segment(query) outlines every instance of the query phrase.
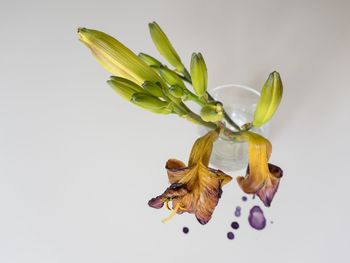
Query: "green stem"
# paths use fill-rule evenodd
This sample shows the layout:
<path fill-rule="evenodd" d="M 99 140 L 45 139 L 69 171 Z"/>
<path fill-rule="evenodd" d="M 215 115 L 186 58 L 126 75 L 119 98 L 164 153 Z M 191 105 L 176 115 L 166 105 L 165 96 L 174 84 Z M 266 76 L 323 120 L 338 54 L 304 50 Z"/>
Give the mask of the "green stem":
<path fill-rule="evenodd" d="M 225 110 L 223 107 L 223 109 L 224 117 L 226 121 L 238 131 L 242 131 L 242 130 L 239 125 L 234 122 L 229 116 Z M 209 100 L 215 101 L 213 97 L 208 93 L 210 92 L 207 92 L 207 93 Z"/>
<path fill-rule="evenodd" d="M 234 122 L 227 113 L 223 107 L 224 118 L 226 121 L 238 131 L 242 131 L 242 130 L 239 125 Z M 181 79 L 187 82 L 192 85 L 192 82 L 191 77 L 189 73 L 185 68 L 184 70 L 184 74 L 183 76 L 179 74 L 178 75 Z M 203 102 L 195 95 L 193 93 L 193 96 L 190 96 L 190 99 L 195 102 L 202 106 L 203 106 Z M 211 96 L 209 92 L 206 92 L 208 97 L 210 100 L 215 101 L 213 97 Z"/>

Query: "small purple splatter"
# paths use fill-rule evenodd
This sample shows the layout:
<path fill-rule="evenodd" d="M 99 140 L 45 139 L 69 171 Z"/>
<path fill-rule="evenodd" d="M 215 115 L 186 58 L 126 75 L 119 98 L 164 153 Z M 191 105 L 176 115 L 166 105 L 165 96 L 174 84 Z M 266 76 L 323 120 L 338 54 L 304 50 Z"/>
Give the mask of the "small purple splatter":
<path fill-rule="evenodd" d="M 263 213 L 262 209 L 258 206 L 255 206 L 251 208 L 250 213 L 248 219 L 249 223 L 251 226 L 253 228 L 257 230 L 261 230 L 265 228 L 266 224 L 266 220 Z"/>
<path fill-rule="evenodd" d="M 242 196 L 241 200 L 242 198 L 242 201 L 246 202 L 244 201 L 247 201 L 247 197 L 246 196 Z"/>
<path fill-rule="evenodd" d="M 236 217 L 240 217 L 241 213 L 241 207 L 239 206 L 237 206 L 234 213 Z"/>
<path fill-rule="evenodd" d="M 183 227 L 183 233 L 187 234 L 189 232 L 189 228 L 187 227 Z"/>
<path fill-rule="evenodd" d="M 235 221 L 236 222 L 232 222 L 231 225 L 231 227 L 236 230 L 239 228 L 239 223 Z"/>
<path fill-rule="evenodd" d="M 233 232 L 228 232 L 227 234 L 227 238 L 231 240 L 235 239 L 233 238 L 235 237 Z"/>

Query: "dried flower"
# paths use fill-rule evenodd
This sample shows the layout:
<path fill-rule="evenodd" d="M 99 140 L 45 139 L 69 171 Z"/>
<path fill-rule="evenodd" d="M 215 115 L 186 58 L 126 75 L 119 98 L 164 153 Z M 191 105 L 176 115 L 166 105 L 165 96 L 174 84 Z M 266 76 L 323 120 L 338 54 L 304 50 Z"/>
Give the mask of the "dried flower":
<path fill-rule="evenodd" d="M 176 213 L 179 214 L 186 212 L 195 214 L 196 218 L 201 224 L 205 224 L 209 221 L 222 193 L 222 186 L 230 182 L 232 178 L 221 171 L 213 169 L 208 167 L 210 157 L 214 141 L 217 139 L 218 135 L 217 131 L 211 131 L 201 137 L 194 143 L 187 166 L 179 160 L 171 159 L 167 161 L 166 167 L 170 184 L 163 194 L 151 199 L 148 204 L 152 207 L 159 209 L 165 205 L 170 209 L 168 202 L 172 202 L 172 207 L 173 211 L 170 216 L 162 221 L 164 222 L 172 218 Z"/>
<path fill-rule="evenodd" d="M 241 176 L 237 178 L 237 182 L 245 193 L 252 194 L 256 194 L 266 206 L 270 206 L 274 196 L 278 188 L 280 179 L 282 177 L 283 173 L 282 169 L 277 166 L 268 163 L 272 150 L 271 144 L 268 140 L 261 136 L 255 133 L 251 132 L 244 132 L 241 137 L 248 142 L 248 151 L 249 159 L 247 171 L 245 177 Z"/>

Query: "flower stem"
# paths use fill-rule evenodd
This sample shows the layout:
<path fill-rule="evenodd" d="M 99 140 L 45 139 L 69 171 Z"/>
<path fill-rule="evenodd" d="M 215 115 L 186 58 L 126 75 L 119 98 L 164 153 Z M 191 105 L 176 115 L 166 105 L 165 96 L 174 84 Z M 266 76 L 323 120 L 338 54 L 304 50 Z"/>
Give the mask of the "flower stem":
<path fill-rule="evenodd" d="M 223 107 L 223 109 L 224 117 L 226 121 L 238 131 L 242 131 L 242 130 L 239 125 L 234 122 L 229 116 L 225 110 Z M 213 97 L 208 93 L 210 92 L 207 92 L 207 97 L 208 95 L 209 100 L 215 101 Z"/>
<path fill-rule="evenodd" d="M 238 131 L 242 131 L 242 130 L 238 124 L 237 124 L 233 121 L 225 110 L 223 107 L 223 109 L 224 117 L 226 121 Z M 185 68 L 185 72 L 184 75 L 178 74 L 179 77 L 183 80 L 187 82 L 192 85 L 192 82 L 191 77 L 187 70 Z M 190 96 L 190 99 L 200 105 L 203 106 L 203 102 L 196 96 L 193 94 L 195 96 Z M 216 100 L 211 96 L 209 92 L 206 92 L 209 99 L 209 100 L 214 101 Z"/>

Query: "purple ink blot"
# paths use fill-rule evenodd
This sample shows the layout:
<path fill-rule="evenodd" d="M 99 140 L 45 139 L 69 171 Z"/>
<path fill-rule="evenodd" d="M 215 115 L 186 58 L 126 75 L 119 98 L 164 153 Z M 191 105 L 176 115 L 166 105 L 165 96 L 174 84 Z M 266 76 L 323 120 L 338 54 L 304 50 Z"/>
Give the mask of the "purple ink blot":
<path fill-rule="evenodd" d="M 233 240 L 234 238 L 235 237 L 233 232 L 229 232 L 227 233 L 227 237 L 229 240 Z"/>
<path fill-rule="evenodd" d="M 189 232 L 189 228 L 187 227 L 183 227 L 183 233 L 187 234 Z"/>
<path fill-rule="evenodd" d="M 266 224 L 266 220 L 264 216 L 263 212 L 259 206 L 255 206 L 251 208 L 250 213 L 248 219 L 249 223 L 251 226 L 253 228 L 257 230 L 261 230 L 265 228 Z"/>
<path fill-rule="evenodd" d="M 236 217 L 240 217 L 241 213 L 241 207 L 239 206 L 237 206 L 235 212 L 234 213 Z"/>
<path fill-rule="evenodd" d="M 231 225 L 232 228 L 236 230 L 239 228 L 239 223 L 237 222 L 232 222 Z"/>
<path fill-rule="evenodd" d="M 247 201 L 247 197 L 246 196 L 242 196 L 241 200 L 242 198 L 242 201 L 246 202 L 244 201 Z"/>

